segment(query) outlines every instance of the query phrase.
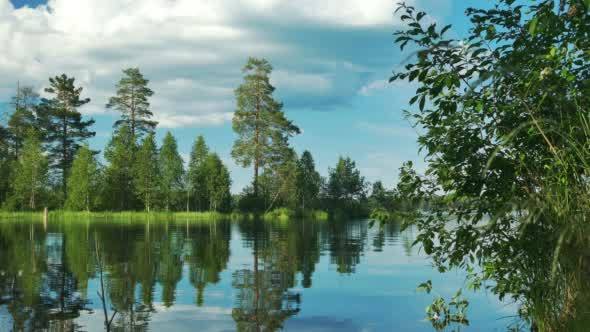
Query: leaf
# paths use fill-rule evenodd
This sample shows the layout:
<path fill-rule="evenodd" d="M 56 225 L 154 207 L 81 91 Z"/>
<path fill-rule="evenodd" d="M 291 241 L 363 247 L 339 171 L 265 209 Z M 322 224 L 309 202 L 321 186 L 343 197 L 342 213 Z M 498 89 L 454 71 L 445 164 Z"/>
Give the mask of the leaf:
<path fill-rule="evenodd" d="M 425 104 L 425 96 L 422 96 L 420 99 L 419 103 L 419 107 L 420 111 L 423 111 Z"/>
<path fill-rule="evenodd" d="M 587 10 L 590 10 L 590 0 L 585 0 L 584 2 L 586 6 Z"/>
<path fill-rule="evenodd" d="M 442 36 L 446 31 L 452 27 L 452 25 L 450 24 L 448 25 L 447 25 L 441 30 L 440 35 Z"/>
<path fill-rule="evenodd" d="M 419 21 L 427 14 L 424 12 L 419 12 L 416 17 L 416 20 Z"/>
<path fill-rule="evenodd" d="M 427 280 L 427 281 L 420 284 L 417 288 L 418 291 L 424 291 L 429 294 L 431 292 L 432 288 L 432 284 L 431 280 Z"/>
<path fill-rule="evenodd" d="M 538 23 L 538 17 L 534 17 L 530 22 L 529 25 L 528 32 L 533 36 L 535 36 Z"/>
<path fill-rule="evenodd" d="M 398 43 L 398 42 L 410 39 L 409 37 L 405 36 L 401 36 L 397 38 L 396 38 L 394 42 L 394 43 Z"/>

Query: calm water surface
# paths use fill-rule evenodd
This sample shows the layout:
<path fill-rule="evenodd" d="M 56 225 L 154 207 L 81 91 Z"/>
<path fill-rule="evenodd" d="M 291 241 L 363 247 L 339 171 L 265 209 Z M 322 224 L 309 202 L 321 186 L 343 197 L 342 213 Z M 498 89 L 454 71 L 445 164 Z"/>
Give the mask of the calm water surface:
<path fill-rule="evenodd" d="M 328 222 L 218 222 L 214 223 L 108 222 L 107 221 L 50 222 L 45 230 L 42 224 L 23 221 L 0 221 L 0 331 L 42 330 L 61 331 L 105 331 L 105 312 L 101 298 L 102 290 L 111 331 L 269 331 L 281 329 L 288 331 L 432 331 L 430 323 L 424 320 L 424 309 L 434 296 L 415 292 L 416 285 L 431 278 L 435 289 L 441 295 L 450 296 L 464 283 L 464 275 L 458 272 L 440 274 L 431 267 L 427 258 L 416 248 L 412 248 L 413 234 L 411 230 L 400 233 L 398 224 L 369 227 L 368 221 Z M 514 319 L 515 306 L 498 302 L 491 294 L 465 292 L 471 303 L 469 310 L 470 326 L 461 330 L 484 331 L 504 330 Z"/>

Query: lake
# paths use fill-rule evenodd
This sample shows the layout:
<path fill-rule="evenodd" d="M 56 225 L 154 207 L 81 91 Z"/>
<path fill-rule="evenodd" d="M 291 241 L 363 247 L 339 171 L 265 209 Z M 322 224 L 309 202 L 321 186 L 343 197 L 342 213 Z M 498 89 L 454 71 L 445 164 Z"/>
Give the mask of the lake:
<path fill-rule="evenodd" d="M 259 221 L 191 223 L 158 221 L 144 222 L 128 222 L 96 220 L 68 222 L 49 222 L 46 227 L 40 222 L 6 220 L 0 222 L 0 331 L 40 330 L 63 331 L 105 331 L 105 315 L 111 331 L 233 331 L 285 330 L 290 331 L 433 331 L 430 322 L 424 320 L 426 307 L 435 295 L 416 291 L 417 285 L 429 279 L 433 282 L 434 293 L 449 297 L 464 284 L 464 274 L 460 272 L 437 273 L 420 249 L 411 245 L 414 238 L 412 230 L 401 232 L 397 224 L 370 227 L 366 220 L 331 222 L 265 222 Z M 502 330 L 515 321 L 516 305 L 499 302 L 492 293 L 464 291 L 470 302 L 468 311 L 469 325 L 460 330 L 487 331 Z"/>

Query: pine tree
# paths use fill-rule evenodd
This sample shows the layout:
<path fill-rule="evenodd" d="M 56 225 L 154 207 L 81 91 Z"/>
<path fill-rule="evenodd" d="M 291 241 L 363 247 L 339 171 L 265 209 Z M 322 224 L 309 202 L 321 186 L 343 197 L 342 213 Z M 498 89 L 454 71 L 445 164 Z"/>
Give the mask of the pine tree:
<path fill-rule="evenodd" d="M 206 178 L 207 176 L 205 168 L 205 162 L 209 154 L 209 150 L 202 135 L 199 135 L 193 144 L 188 167 L 188 177 L 190 193 L 194 193 L 194 198 L 196 209 L 200 211 L 205 209 L 209 206 L 208 201 Z"/>
<path fill-rule="evenodd" d="M 258 193 L 258 183 L 259 169 L 265 166 L 268 161 L 268 154 L 274 138 L 281 136 L 288 137 L 299 133 L 299 128 L 286 118 L 281 110 L 283 105 L 274 99 L 272 95 L 275 89 L 270 83 L 269 77 L 272 71 L 272 67 L 268 61 L 263 59 L 250 58 L 243 69 L 244 75 L 244 82 L 236 90 L 237 107 L 233 119 L 233 129 L 239 136 L 235 142 L 232 151 L 232 157 L 243 167 L 253 166 L 254 171 L 253 186 L 255 197 Z"/>
<path fill-rule="evenodd" d="M 335 168 L 329 168 L 329 177 L 327 185 L 327 193 L 333 205 L 333 208 L 351 210 L 359 208 L 359 203 L 366 198 L 366 185 L 364 177 L 361 176 L 360 172 L 357 168 L 355 162 L 348 157 L 346 158 L 340 157 Z"/>
<path fill-rule="evenodd" d="M 0 205 L 6 201 L 9 189 L 10 180 L 11 176 L 11 167 L 12 157 L 10 153 L 9 146 L 9 131 L 0 124 Z"/>
<path fill-rule="evenodd" d="M 104 200 L 108 200 L 106 203 L 106 208 L 114 210 L 131 210 L 135 208 L 136 199 L 133 183 L 133 167 L 134 162 L 133 155 L 137 148 L 128 126 L 122 126 L 115 131 L 111 140 L 107 145 L 104 155 L 108 164 L 105 170 L 104 181 L 104 187 L 102 195 Z"/>
<path fill-rule="evenodd" d="M 47 180 L 48 162 L 46 157 L 42 151 L 41 144 L 37 132 L 33 130 L 29 130 L 26 138 L 24 142 L 21 155 L 14 165 L 14 175 L 12 187 L 14 198 L 22 208 L 26 207 L 34 211 L 38 206 L 40 193 L 47 187 Z"/>
<path fill-rule="evenodd" d="M 154 115 L 150 110 L 149 98 L 155 93 L 148 87 L 149 80 L 145 79 L 138 67 L 123 70 L 123 76 L 118 83 L 116 87 L 117 89 L 116 96 L 111 97 L 105 107 L 114 109 L 121 112 L 121 119 L 115 122 L 114 127 L 127 126 L 130 128 L 131 134 L 136 140 L 141 138 L 142 134 L 153 132 L 158 123 L 149 119 Z"/>
<path fill-rule="evenodd" d="M 183 186 L 183 177 L 184 171 L 182 158 L 178 152 L 176 140 L 169 131 L 163 141 L 159 156 L 159 161 L 161 176 L 161 192 L 166 211 L 169 211 L 172 203 L 174 199 L 174 195 L 182 190 Z"/>
<path fill-rule="evenodd" d="M 209 199 L 209 209 L 213 211 L 227 211 L 229 207 L 231 198 L 230 188 L 231 182 L 229 172 L 217 154 L 211 152 L 208 156 L 205 162 L 205 167 L 207 175 L 206 180 L 206 186 Z"/>
<path fill-rule="evenodd" d="M 61 76 L 57 76 L 49 79 L 50 85 L 45 91 L 54 96 L 50 99 L 43 98 L 40 107 L 39 115 L 46 131 L 46 135 L 45 139 L 50 143 L 49 152 L 49 157 L 52 163 L 52 167 L 60 171 L 59 178 L 61 181 L 64 199 L 67 197 L 67 177 L 73 161 L 74 156 L 82 141 L 95 135 L 95 132 L 90 131 L 89 127 L 94 124 L 94 120 L 82 121 L 82 115 L 77 109 L 90 101 L 89 97 L 85 99 L 79 99 L 83 89 L 74 85 L 75 79 L 62 74 Z"/>
<path fill-rule="evenodd" d="M 18 157 L 20 150 L 27 135 L 28 130 L 32 128 L 36 128 L 35 106 L 38 104 L 39 96 L 33 89 L 32 87 L 26 86 L 18 86 L 16 94 L 12 99 L 11 104 L 14 110 L 8 121 L 8 130 L 10 134 L 11 148 L 14 154 L 15 158 Z"/>
<path fill-rule="evenodd" d="M 266 210 L 278 207 L 284 207 L 295 208 L 297 204 L 297 164 L 298 158 L 296 152 L 289 146 L 287 137 L 275 132 L 275 136 L 269 149 L 268 156 L 268 161 L 265 166 L 264 171 L 261 177 L 260 185 L 265 203 Z"/>
<path fill-rule="evenodd" d="M 142 143 L 137 152 L 133 167 L 133 179 L 135 191 L 137 195 L 144 205 L 146 211 L 149 212 L 157 198 L 161 183 L 158 153 L 154 133 L 150 133 L 143 139 Z"/>
<path fill-rule="evenodd" d="M 306 150 L 303 153 L 297 163 L 297 196 L 300 206 L 304 211 L 306 207 L 312 207 L 314 206 L 320 192 L 321 180 L 320 174 L 316 170 L 313 158 L 310 152 Z"/>
<path fill-rule="evenodd" d="M 69 193 L 65 205 L 66 209 L 70 210 L 79 211 L 84 210 L 89 211 L 96 206 L 99 181 L 99 171 L 98 164 L 92 152 L 86 144 L 79 149 L 72 166 L 68 180 Z"/>

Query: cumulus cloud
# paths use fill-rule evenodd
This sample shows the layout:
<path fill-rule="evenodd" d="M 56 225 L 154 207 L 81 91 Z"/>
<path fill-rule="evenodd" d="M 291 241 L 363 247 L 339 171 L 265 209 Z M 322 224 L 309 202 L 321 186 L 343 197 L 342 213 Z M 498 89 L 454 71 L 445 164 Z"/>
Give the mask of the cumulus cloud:
<path fill-rule="evenodd" d="M 286 89 L 293 92 L 309 94 L 325 94 L 329 93 L 333 86 L 330 78 L 324 75 L 291 72 L 283 70 L 277 70 L 272 73 L 271 79 L 271 83 L 278 88 Z"/>
<path fill-rule="evenodd" d="M 340 38 L 351 31 L 388 33 L 395 23 L 392 15 L 393 3 L 389 0 L 320 0 L 222 0 L 216 1 L 192 0 L 52 0 L 35 8 L 24 7 L 15 9 L 9 0 L 0 0 L 0 100 L 6 101 L 14 91 L 15 81 L 33 85 L 42 91 L 48 77 L 64 73 L 75 77 L 92 101 L 81 111 L 93 115 L 106 113 L 105 104 L 114 91 L 122 69 L 129 67 L 140 67 L 156 94 L 152 101 L 153 110 L 162 127 L 218 125 L 230 120 L 234 105 L 233 89 L 240 83 L 242 66 L 249 56 L 268 57 L 276 68 L 271 78 L 286 106 L 314 108 L 318 105 L 335 104 L 353 96 L 361 87 L 361 94 L 367 93 L 377 85 L 363 86 L 366 75 L 372 71 L 371 62 L 362 52 L 362 44 L 366 38 L 361 32 L 352 40 Z M 360 50 L 356 58 L 342 52 L 342 47 L 353 45 Z M 334 51 L 324 50 L 316 45 L 333 42 Z M 311 27 L 320 33 L 307 33 Z"/>

